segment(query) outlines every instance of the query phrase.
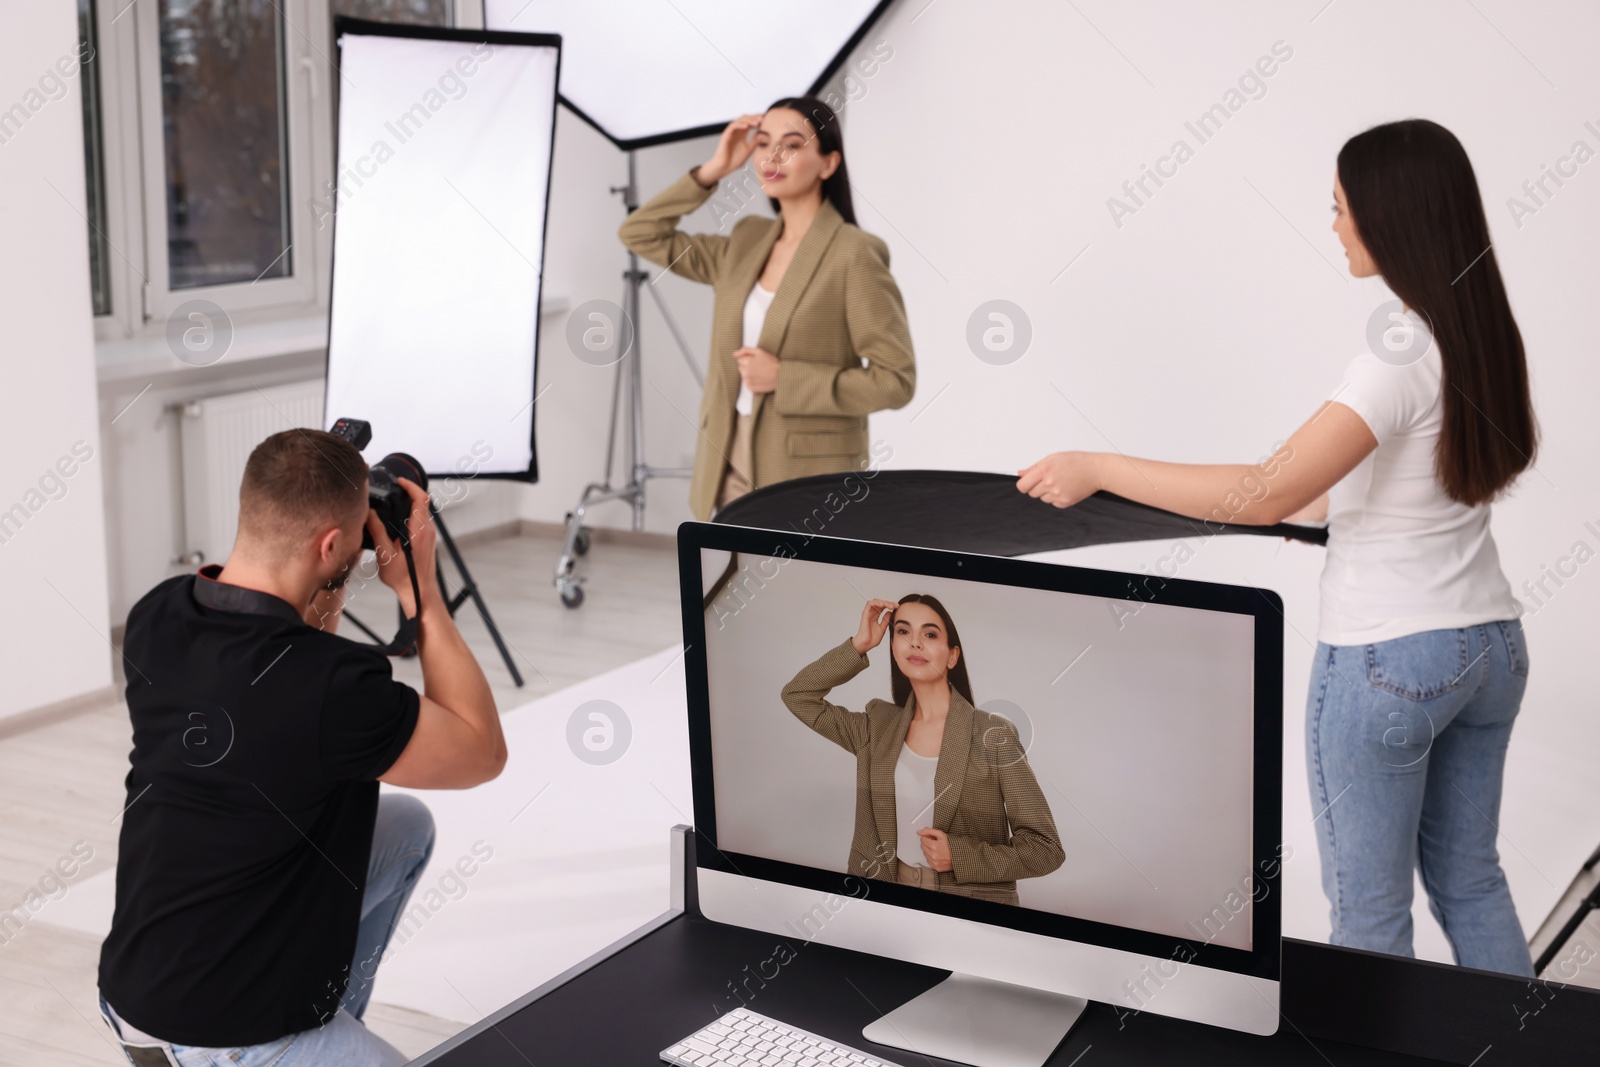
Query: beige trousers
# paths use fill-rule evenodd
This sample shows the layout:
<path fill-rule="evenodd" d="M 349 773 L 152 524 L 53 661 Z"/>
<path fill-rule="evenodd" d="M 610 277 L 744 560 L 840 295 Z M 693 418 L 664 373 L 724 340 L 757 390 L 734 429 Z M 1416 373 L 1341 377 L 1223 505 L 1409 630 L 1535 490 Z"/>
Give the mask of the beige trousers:
<path fill-rule="evenodd" d="M 927 889 L 938 890 L 938 872 L 931 867 L 911 865 L 896 860 L 896 880 L 899 884 L 916 886 Z"/>
<path fill-rule="evenodd" d="M 729 465 L 725 470 L 715 507 L 719 510 L 741 496 L 751 491 L 753 486 L 748 476 L 752 469 L 753 414 L 737 414 L 732 445 L 729 454 Z"/>
<path fill-rule="evenodd" d="M 930 867 L 909 865 L 895 858 L 895 881 L 901 884 L 939 891 L 938 872 Z M 990 885 L 981 884 L 945 887 L 942 891 L 1014 905 L 1019 903 L 1019 894 L 1014 890 Z"/>

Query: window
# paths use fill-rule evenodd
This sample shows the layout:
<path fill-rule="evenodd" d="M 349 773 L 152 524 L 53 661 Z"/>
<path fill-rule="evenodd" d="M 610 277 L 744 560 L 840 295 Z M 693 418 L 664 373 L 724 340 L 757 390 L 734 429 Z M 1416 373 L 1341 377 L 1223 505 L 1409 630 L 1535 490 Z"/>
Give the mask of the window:
<path fill-rule="evenodd" d="M 84 128 L 96 334 L 103 342 L 151 340 L 197 300 L 213 304 L 233 319 L 313 318 L 326 313 L 332 226 L 318 226 L 315 212 L 334 176 L 337 81 L 334 15 L 425 25 L 483 25 L 480 0 L 118 0 L 77 0 L 83 44 L 94 49 L 96 62 L 84 64 Z"/>
<path fill-rule="evenodd" d="M 370 20 L 447 27 L 453 24 L 450 15 L 451 0 L 333 0 L 333 13 Z"/>
<path fill-rule="evenodd" d="M 161 0 L 159 34 L 168 288 L 177 290 L 290 276 L 292 271 L 290 214 L 285 166 L 288 149 L 283 12 L 270 0 Z"/>

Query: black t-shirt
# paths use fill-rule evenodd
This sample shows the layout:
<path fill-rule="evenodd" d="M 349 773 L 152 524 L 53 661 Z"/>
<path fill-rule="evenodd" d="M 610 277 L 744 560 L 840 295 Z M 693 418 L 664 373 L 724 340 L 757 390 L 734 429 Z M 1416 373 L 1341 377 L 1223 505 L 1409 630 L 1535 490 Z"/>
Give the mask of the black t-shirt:
<path fill-rule="evenodd" d="M 124 652 L 133 742 L 117 864 L 115 914 L 100 957 L 99 989 L 120 1016 L 145 1033 L 176 1044 L 229 1047 L 256 1044 L 320 1026 L 336 1012 L 354 954 L 378 801 L 378 777 L 390 768 L 410 739 L 420 710 L 417 691 L 393 679 L 389 659 L 377 649 L 306 625 L 295 607 L 276 597 L 213 581 L 215 566 L 161 583 L 137 603 L 127 618 Z"/>

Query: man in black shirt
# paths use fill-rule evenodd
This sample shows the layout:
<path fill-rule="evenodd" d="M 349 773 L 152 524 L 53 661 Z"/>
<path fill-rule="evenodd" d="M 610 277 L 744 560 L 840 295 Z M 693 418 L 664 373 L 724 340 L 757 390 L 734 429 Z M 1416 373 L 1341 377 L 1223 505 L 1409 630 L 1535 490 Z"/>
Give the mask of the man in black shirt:
<path fill-rule="evenodd" d="M 431 851 L 434 826 L 425 806 L 408 794 L 379 794 L 378 781 L 411 788 L 465 788 L 498 776 L 507 757 L 499 718 L 486 678 L 456 628 L 436 582 L 435 535 L 424 490 L 402 478 L 413 505 L 409 526 L 420 596 L 414 596 L 406 560 L 368 505 L 367 466 L 348 440 L 321 431 L 293 430 L 273 435 L 252 451 L 241 486 L 238 536 L 226 564 L 162 582 L 136 604 L 126 624 L 127 702 L 134 732 L 116 878 L 116 909 L 98 969 L 102 1011 L 135 1064 L 399 1064 L 405 1058 L 361 1024 L 374 969 Z M 372 532 L 379 580 L 396 592 L 406 616 L 417 616 L 424 694 L 394 680 L 385 653 L 335 634 L 347 580 L 360 560 L 363 528 Z"/>

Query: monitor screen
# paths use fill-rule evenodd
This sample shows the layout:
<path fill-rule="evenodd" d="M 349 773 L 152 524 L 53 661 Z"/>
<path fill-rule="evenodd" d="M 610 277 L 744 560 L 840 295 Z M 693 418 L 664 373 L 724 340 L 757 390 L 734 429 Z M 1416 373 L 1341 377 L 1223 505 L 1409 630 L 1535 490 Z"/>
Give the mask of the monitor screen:
<path fill-rule="evenodd" d="M 691 682 L 691 736 L 710 756 L 696 755 L 696 820 L 731 869 L 826 887 L 812 872 L 859 879 L 841 890 L 1028 929 L 1167 955 L 1161 945 L 1217 946 L 1211 957 L 1277 952 L 1277 901 L 1261 923 L 1256 904 L 1277 885 L 1279 776 L 1258 768 L 1258 747 L 1278 767 L 1281 734 L 1258 718 L 1258 687 L 1266 676 L 1278 699 L 1280 619 L 1263 619 L 1275 597 L 1265 591 L 818 537 L 797 554 L 794 539 L 767 533 L 764 553 L 696 547 L 704 595 L 703 637 L 704 694 Z M 855 643 L 875 635 L 863 615 L 882 616 L 881 637 L 861 656 Z M 919 690 L 932 717 L 917 715 Z M 1240 955 L 1228 969 L 1253 970 Z"/>

